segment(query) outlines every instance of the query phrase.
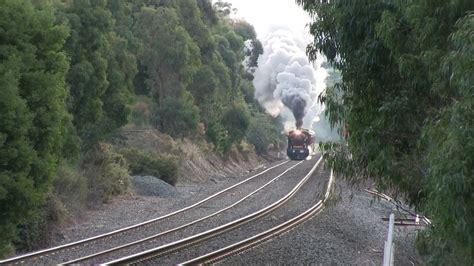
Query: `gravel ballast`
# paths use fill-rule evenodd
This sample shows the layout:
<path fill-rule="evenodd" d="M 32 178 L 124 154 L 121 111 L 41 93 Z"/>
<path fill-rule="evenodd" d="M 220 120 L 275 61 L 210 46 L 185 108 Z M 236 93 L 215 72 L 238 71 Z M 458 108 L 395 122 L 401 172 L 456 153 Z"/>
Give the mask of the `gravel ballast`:
<path fill-rule="evenodd" d="M 175 187 L 156 177 L 152 176 L 130 176 L 130 180 L 132 183 L 135 191 L 138 195 L 143 196 L 154 196 L 164 198 L 179 197 L 178 191 Z"/>
<path fill-rule="evenodd" d="M 384 201 L 374 200 L 373 196 L 362 190 L 350 187 L 342 180 L 337 180 L 337 189 L 341 198 L 325 208 L 322 212 L 303 224 L 288 233 L 278 236 L 263 244 L 223 261 L 222 264 L 237 264 L 246 263 L 259 265 L 276 263 L 305 265 L 312 264 L 359 265 L 382 265 L 384 242 L 387 236 L 388 226 L 387 222 L 382 221 L 381 217 L 387 217 L 392 213 L 399 214 L 395 206 Z M 422 263 L 415 253 L 414 242 L 417 230 L 421 227 L 409 226 L 395 226 L 394 233 L 395 255 L 394 259 L 395 265 L 416 265 Z"/>
<path fill-rule="evenodd" d="M 320 165 L 306 183 L 284 204 L 270 213 L 240 227 L 214 238 L 211 240 L 180 252 L 171 256 L 160 258 L 156 261 L 152 261 L 151 264 L 156 263 L 168 265 L 175 265 L 224 247 L 234 243 L 256 235 L 281 223 L 290 219 L 314 205 L 317 200 L 323 195 L 327 183 L 328 177 L 323 169 L 322 165 Z M 287 181 L 295 181 L 287 183 L 287 191 L 277 198 L 274 198 L 267 203 L 274 203 L 293 189 L 313 166 L 316 160 L 305 161 L 293 174 L 286 177 Z M 260 202 L 261 198 L 257 200 Z"/>
<path fill-rule="evenodd" d="M 386 217 L 393 209 L 393 205 L 383 202 L 373 202 L 373 197 L 362 191 L 352 189 L 341 181 L 337 180 L 338 187 L 342 192 L 342 199 L 337 202 L 309 221 L 293 230 L 291 234 L 285 234 L 241 254 L 228 259 L 224 263 L 237 264 L 268 264 L 272 263 L 295 264 L 321 263 L 354 264 L 380 264 L 382 255 L 381 248 L 385 239 L 387 230 L 387 223 L 382 221 L 380 217 Z M 251 175 L 253 173 L 237 173 L 232 176 L 214 178 L 200 184 L 171 186 L 155 177 L 129 177 L 136 188 L 138 196 L 116 198 L 112 203 L 102 206 L 97 210 L 88 212 L 83 221 L 65 230 L 58 236 L 56 244 L 64 243 L 105 232 L 160 216 L 193 203 L 213 193 L 238 182 Z M 403 265 L 418 261 L 414 252 L 413 243 L 416 228 L 411 227 L 397 228 L 395 237 L 396 249 L 396 262 L 399 257 Z M 260 193 L 259 203 L 263 205 L 272 200 L 279 194 L 285 193 L 296 181 L 291 183 L 288 177 L 273 183 L 264 193 Z M 227 216 L 211 221 L 205 226 L 190 228 L 186 234 L 190 235 L 210 226 L 214 226 L 235 216 L 237 211 L 233 211 Z M 245 204 L 238 212 L 250 212 L 261 206 L 256 206 L 249 204 Z M 219 207 L 220 203 L 215 206 L 210 206 L 200 210 L 208 212 Z M 235 195 L 221 199 L 222 203 L 228 204 Z M 271 219 L 279 221 L 284 214 L 278 214 Z M 296 163 L 291 161 L 286 167 Z M 249 185 L 246 192 L 253 188 Z"/>
<path fill-rule="evenodd" d="M 296 162 L 287 162 L 281 166 L 282 160 L 248 172 L 231 176 L 226 178 L 218 177 L 210 179 L 206 186 L 177 186 L 179 197 L 169 198 L 139 196 L 136 201 L 123 198 L 116 199 L 110 204 L 101 207 L 100 211 L 88 212 L 83 216 L 89 218 L 80 225 L 75 226 L 64 232 L 62 241 L 56 245 L 78 240 L 115 230 L 127 226 L 161 216 L 190 205 L 214 193 L 230 186 L 258 173 L 264 173 L 225 194 L 219 196 L 196 208 L 160 221 L 139 231 L 128 232 L 112 239 L 105 239 L 93 245 L 88 245 L 83 248 L 58 253 L 44 258 L 37 262 L 46 264 L 69 261 L 74 258 L 87 255 L 122 244 L 127 243 L 159 233 L 199 218 L 235 201 L 250 191 L 267 182 L 275 176 L 283 171 L 289 166 L 296 164 Z M 179 236 L 170 239 L 168 235 L 159 238 L 159 243 L 175 241 Z M 267 169 L 274 165 L 281 165 L 272 169 Z M 190 235 L 194 234 L 194 229 L 188 231 Z"/>

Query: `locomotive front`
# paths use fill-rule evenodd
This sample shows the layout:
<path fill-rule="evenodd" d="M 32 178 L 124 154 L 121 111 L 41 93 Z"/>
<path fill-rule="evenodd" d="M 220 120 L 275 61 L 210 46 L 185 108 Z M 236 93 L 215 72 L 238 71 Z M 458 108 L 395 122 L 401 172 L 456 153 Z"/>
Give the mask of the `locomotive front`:
<path fill-rule="evenodd" d="M 304 160 L 309 155 L 311 146 L 314 141 L 314 135 L 309 130 L 301 129 L 297 129 L 289 132 L 287 138 L 288 136 L 288 142 L 287 155 L 290 159 L 295 160 Z"/>

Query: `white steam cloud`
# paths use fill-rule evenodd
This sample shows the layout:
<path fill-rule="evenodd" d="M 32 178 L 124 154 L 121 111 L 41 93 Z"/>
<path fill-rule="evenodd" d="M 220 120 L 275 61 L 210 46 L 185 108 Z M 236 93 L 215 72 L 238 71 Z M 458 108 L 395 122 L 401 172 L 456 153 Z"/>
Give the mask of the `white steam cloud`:
<path fill-rule="evenodd" d="M 294 129 L 296 121 L 292 111 L 285 104 L 292 106 L 291 101 L 284 104 L 283 99 L 292 99 L 291 95 L 297 95 L 295 104 L 302 103 L 297 100 L 304 100 L 305 104 L 303 110 L 304 117 L 302 127 L 315 130 L 317 141 L 331 141 L 340 139 L 336 131 L 331 129 L 324 113 L 324 107 L 316 101 L 317 96 L 325 89 L 326 77 L 331 70 L 326 71 L 321 65 L 323 61 L 322 57 L 316 62 L 309 63 L 305 54 L 306 46 L 313 39 L 305 29 L 306 25 L 311 21 L 311 17 L 299 6 L 294 1 L 282 0 L 229 0 L 238 11 L 233 17 L 243 19 L 254 25 L 258 36 L 264 46 L 264 54 L 259 57 L 258 68 L 254 75 L 254 85 L 256 89 L 256 97 L 261 105 L 272 115 L 281 117 L 286 130 Z M 271 5 L 271 12 L 261 12 L 267 10 Z M 329 79 L 333 80 L 335 75 L 331 74 Z"/>
<path fill-rule="evenodd" d="M 256 99 L 271 115 L 275 116 L 280 115 L 285 121 L 285 127 L 290 128 L 289 122 L 297 127 L 313 128 L 313 122 L 318 122 L 322 108 L 316 101 L 317 96 L 325 89 L 325 80 L 327 73 L 324 68 L 320 67 L 321 62 L 310 63 L 305 53 L 305 49 L 308 42 L 303 38 L 304 34 L 296 34 L 292 31 L 282 27 L 269 33 L 263 41 L 264 53 L 259 58 L 254 81 Z"/>

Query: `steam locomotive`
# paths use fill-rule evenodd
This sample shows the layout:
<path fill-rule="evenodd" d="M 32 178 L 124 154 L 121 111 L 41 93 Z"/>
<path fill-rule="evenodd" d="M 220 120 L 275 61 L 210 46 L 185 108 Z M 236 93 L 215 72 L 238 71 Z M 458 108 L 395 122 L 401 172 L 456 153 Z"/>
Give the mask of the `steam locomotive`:
<path fill-rule="evenodd" d="M 301 128 L 290 131 L 287 136 L 288 140 L 287 155 L 290 159 L 295 160 L 304 160 L 309 154 L 313 147 L 315 141 L 315 137 L 314 132 L 307 129 L 302 129 Z"/>

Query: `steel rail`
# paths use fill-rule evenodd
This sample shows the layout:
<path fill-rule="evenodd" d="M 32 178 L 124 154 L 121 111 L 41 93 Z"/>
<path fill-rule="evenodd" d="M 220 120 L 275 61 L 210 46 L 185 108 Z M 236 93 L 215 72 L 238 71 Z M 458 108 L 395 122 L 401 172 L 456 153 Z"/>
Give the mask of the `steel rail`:
<path fill-rule="evenodd" d="M 306 221 L 310 219 L 324 208 L 324 204 L 329 197 L 334 181 L 334 176 L 332 170 L 330 176 L 330 177 L 326 193 L 323 199 L 318 201 L 318 202 L 302 213 L 285 222 L 278 225 L 252 237 L 248 238 L 236 243 L 193 259 L 187 261 L 179 264 L 180 265 L 185 265 L 208 264 L 216 262 L 233 255 L 244 251 L 262 243 L 276 236 L 287 232 Z"/>
<path fill-rule="evenodd" d="M 165 215 L 143 222 L 119 229 L 103 234 L 84 239 L 66 244 L 54 247 L 33 252 L 18 256 L 3 260 L 0 260 L 0 264 L 22 264 L 26 262 L 26 260 L 33 260 L 46 257 L 67 250 L 72 250 L 85 245 L 91 242 L 119 235 L 125 232 L 141 227 L 150 225 L 158 221 L 165 219 L 196 207 L 220 195 L 255 178 L 273 169 L 283 165 L 289 162 L 289 159 L 271 167 L 229 187 L 207 197 L 206 198 L 188 206 Z"/>
<path fill-rule="evenodd" d="M 167 244 L 158 247 L 121 258 L 104 263 L 105 265 L 128 264 L 136 264 L 157 258 L 170 253 L 187 247 L 198 243 L 236 228 L 261 217 L 271 212 L 286 203 L 306 182 L 314 172 L 322 160 L 322 155 L 304 178 L 286 195 L 270 205 L 260 210 L 225 224 L 201 233 Z"/>
<path fill-rule="evenodd" d="M 211 214 L 177 227 L 170 229 L 148 237 L 119 246 L 90 255 L 82 257 L 59 264 L 61 265 L 76 264 L 80 263 L 84 263 L 85 261 L 93 259 L 125 248 L 135 246 L 149 241 L 154 240 L 165 235 L 185 228 L 208 219 L 228 210 L 236 206 L 271 184 L 288 172 L 303 162 L 302 161 L 288 168 L 283 172 L 255 190 L 228 206 Z"/>

